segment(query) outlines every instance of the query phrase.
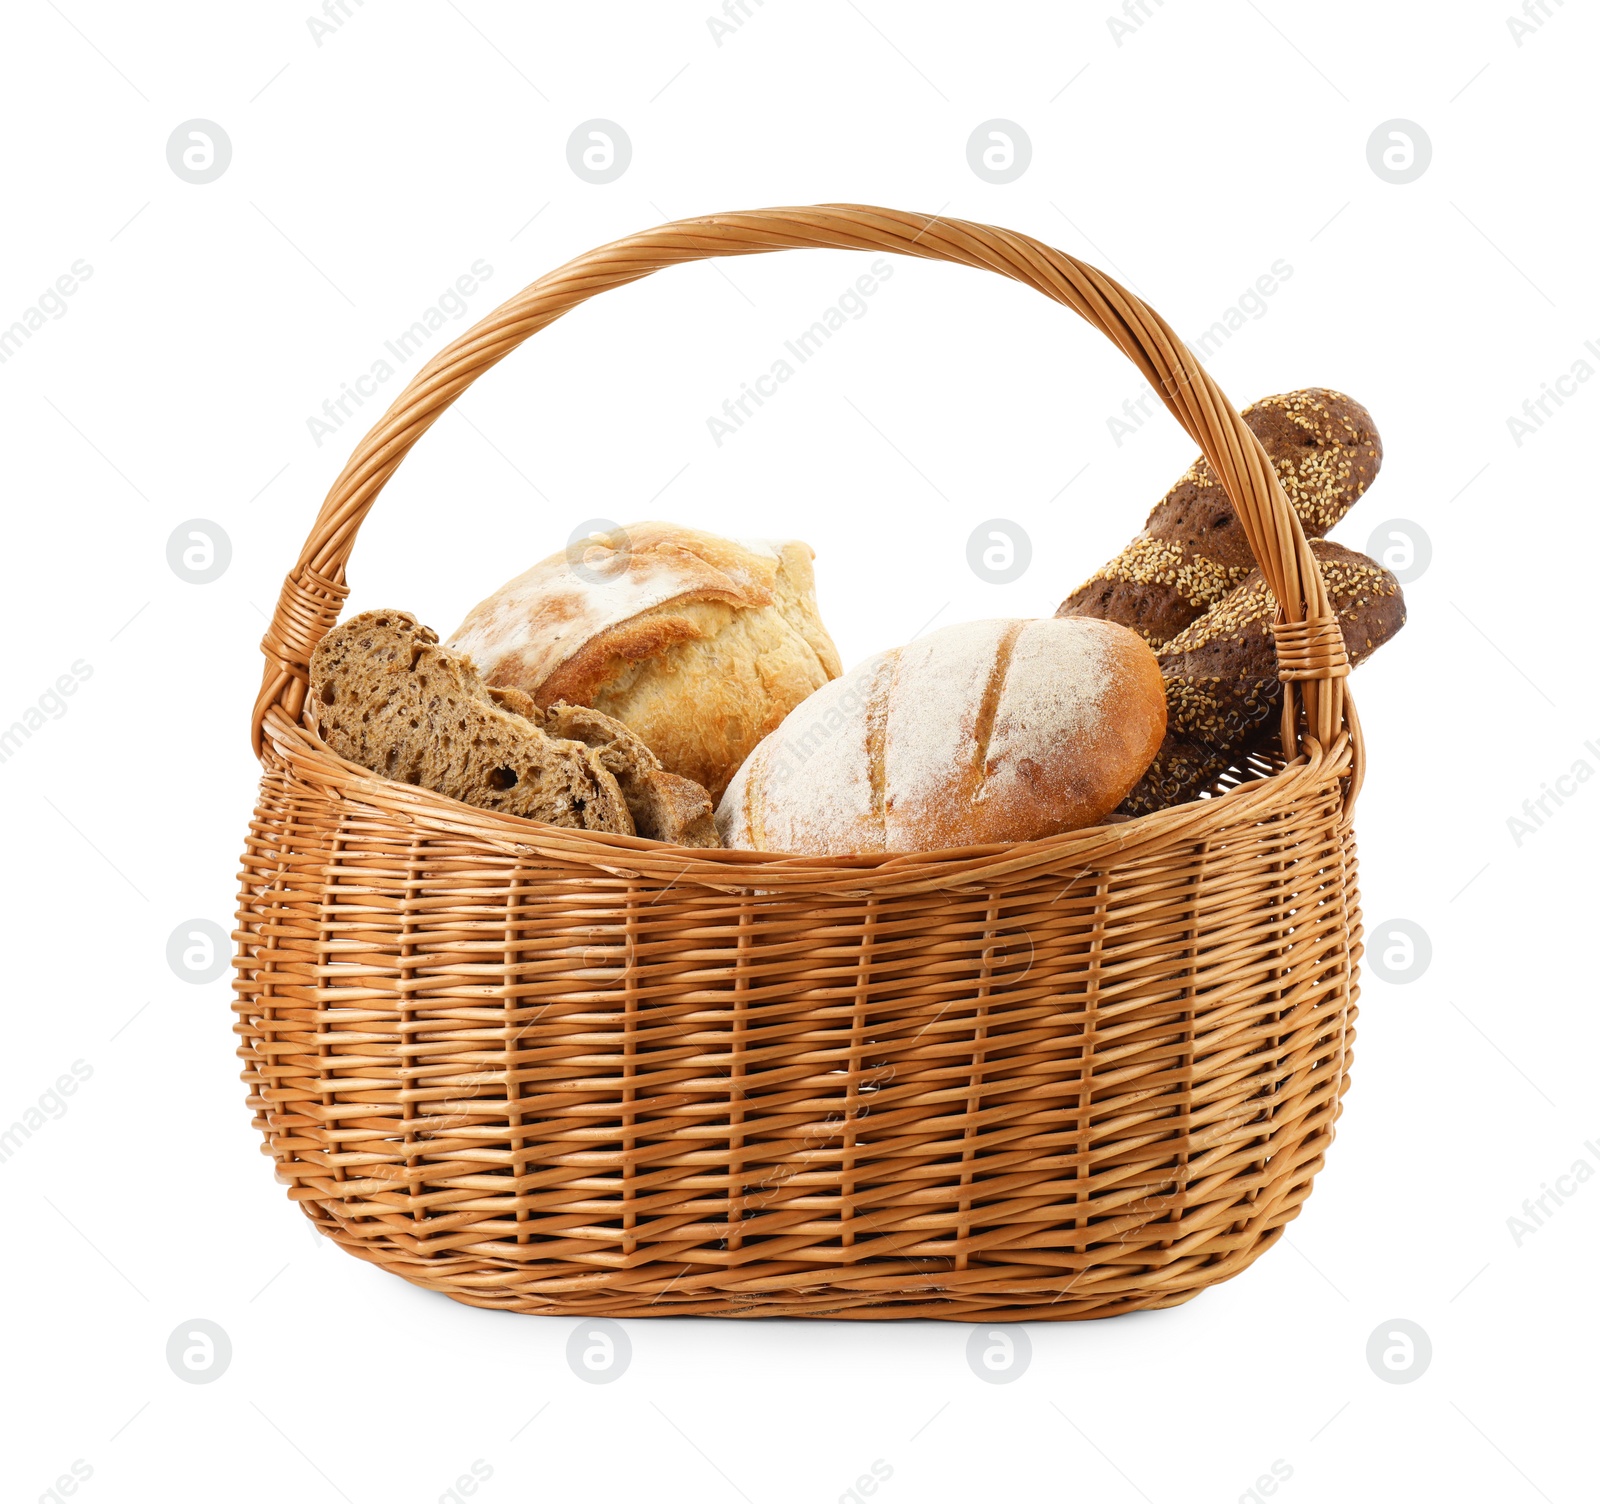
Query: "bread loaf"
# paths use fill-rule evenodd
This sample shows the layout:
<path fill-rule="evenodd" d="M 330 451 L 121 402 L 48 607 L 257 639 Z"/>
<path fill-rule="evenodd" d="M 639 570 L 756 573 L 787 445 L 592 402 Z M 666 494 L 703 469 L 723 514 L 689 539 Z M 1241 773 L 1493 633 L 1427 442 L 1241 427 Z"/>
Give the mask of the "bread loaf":
<path fill-rule="evenodd" d="M 1113 809 L 1135 784 L 1162 738 L 1167 714 L 1155 655 L 1135 635 L 1109 622 L 985 620 L 954 626 L 876 656 L 813 694 L 759 745 L 732 781 L 717 810 L 717 827 L 726 846 L 818 854 L 928 850 L 1031 839 L 1092 824 Z"/>
<path fill-rule="evenodd" d="M 476 606 L 449 640 L 449 647 L 471 655 L 489 684 L 521 690 L 542 708 L 561 701 L 598 710 L 630 727 L 670 771 L 694 780 L 718 797 L 751 750 L 801 701 L 840 672 L 838 654 L 817 613 L 809 546 L 799 542 L 736 542 L 665 523 L 645 522 L 590 541 L 582 553 L 552 555 Z"/>
<path fill-rule="evenodd" d="M 1269 749 L 1278 737 L 1282 691 L 1272 627 L 1278 603 L 1258 570 L 1158 652 L 1166 693 L 1168 732 L 1146 773 L 1120 809 L 1135 816 L 1189 801 L 1214 786 L 1230 768 L 1240 767 L 1252 753 Z M 1396 578 L 1369 558 L 1328 540 L 1311 541 L 1352 666 L 1363 662 L 1405 624 L 1405 602 Z"/>
<path fill-rule="evenodd" d="M 1057 616 L 1110 619 L 1136 630 L 1155 648 L 1169 641 L 1248 576 L 1255 565 L 1235 511 L 1208 462 L 1200 456 L 1152 511 L 1140 536 L 1063 602 Z M 1332 390 L 1312 388 L 1269 397 L 1243 410 L 1242 417 L 1260 441 L 1307 536 L 1320 537 L 1345 514 L 1379 472 L 1382 444 L 1369 413 L 1351 398 Z"/>
<path fill-rule="evenodd" d="M 438 646 L 438 636 L 407 613 L 393 610 L 364 612 L 330 631 L 312 654 L 307 712 L 311 726 L 335 754 L 398 781 L 426 787 L 473 805 L 572 828 L 644 835 L 690 845 L 716 845 L 706 791 L 662 771 L 646 748 L 623 727 L 600 715 L 559 708 L 548 716 L 517 692 L 485 687 L 469 659 Z"/>

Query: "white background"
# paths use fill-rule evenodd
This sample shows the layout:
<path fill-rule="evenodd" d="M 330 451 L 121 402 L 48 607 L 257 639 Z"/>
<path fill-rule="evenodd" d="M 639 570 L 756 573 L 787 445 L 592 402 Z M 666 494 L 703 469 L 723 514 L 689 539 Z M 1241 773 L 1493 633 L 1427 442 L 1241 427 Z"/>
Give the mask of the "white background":
<path fill-rule="evenodd" d="M 1600 741 L 1592 697 L 1596 382 L 1516 444 L 1506 420 L 1600 341 L 1594 267 L 1593 13 L 1569 3 L 1516 39 L 1503 0 L 1409 5 L 1173 0 L 1114 38 L 1109 3 L 938 8 L 905 0 L 768 0 L 717 45 L 703 0 L 555 7 L 468 0 L 369 0 L 317 45 L 302 0 L 241 5 L 14 0 L 4 8 L 2 327 L 82 258 L 93 273 L 0 368 L 6 568 L 0 726 L 22 717 L 80 659 L 93 673 L 0 768 L 7 852 L 0 1127 L 25 1113 L 78 1060 L 93 1073 L 1 1166 L 5 1498 L 34 1501 L 78 1461 L 85 1500 L 440 1500 L 479 1461 L 482 1499 L 839 1500 L 879 1460 L 882 1499 L 1241 1500 L 1278 1461 L 1287 1501 L 1593 1499 L 1594 1181 L 1518 1241 L 1507 1221 L 1580 1158 L 1600 1167 L 1591 907 L 1600 786 L 1589 782 L 1518 845 L 1506 820 Z M 481 257 L 493 273 L 427 353 L 535 277 L 584 249 L 673 215 L 843 199 L 985 220 L 1029 232 L 1110 269 L 1195 337 L 1279 258 L 1293 274 L 1210 362 L 1235 402 L 1314 383 L 1345 389 L 1372 409 L 1386 442 L 1383 475 L 1336 535 L 1359 549 L 1391 518 L 1432 539 L 1405 633 L 1356 676 L 1372 767 L 1359 813 L 1368 922 L 1408 918 L 1432 937 L 1431 967 L 1405 987 L 1367 975 L 1353 1086 L 1326 1171 L 1282 1244 L 1242 1277 L 1169 1312 L 1029 1329 L 1033 1362 L 1013 1384 L 985 1385 L 968 1368 L 961 1325 L 633 1321 L 631 1368 L 610 1386 L 581 1384 L 563 1358 L 572 1323 L 467 1310 L 346 1257 L 312 1236 L 261 1158 L 236 1074 L 227 979 L 191 986 L 166 965 L 167 936 L 194 917 L 230 926 L 238 857 L 255 785 L 247 722 L 273 597 L 359 427 L 315 444 L 306 421 Z M 705 421 L 835 300 L 866 260 L 835 252 L 682 267 L 583 307 L 481 381 L 424 441 L 379 502 L 353 555 L 351 608 L 403 606 L 446 633 L 476 600 L 597 516 L 803 537 L 815 546 L 822 608 L 848 664 L 930 622 L 1044 613 L 1129 537 L 1193 451 L 1164 413 L 1117 446 L 1106 423 L 1140 384 L 1115 351 L 1063 310 L 1000 278 L 902 259 L 861 317 L 720 448 Z M 967 536 L 996 516 L 1028 531 L 1034 563 L 1015 585 L 985 585 L 966 566 Z M 169 1332 L 195 1317 L 223 1327 L 234 1357 L 216 1383 L 180 1384 L 163 1356 Z M 1414 1383 L 1381 1383 L 1365 1361 L 1368 1334 L 1397 1317 L 1424 1328 L 1434 1356 Z M 165 558 L 173 528 L 198 517 L 227 532 L 233 562 L 212 585 L 179 579 Z M 1394 117 L 1420 123 L 1433 145 L 1427 172 L 1398 186 L 1368 167 L 1368 136 Z M 602 187 L 568 168 L 569 134 L 596 116 L 624 126 L 631 167 Z M 997 116 L 1027 131 L 1031 166 L 1001 187 L 968 168 L 967 137 Z M 168 135 L 197 116 L 225 128 L 233 162 L 206 186 L 168 168 Z"/>

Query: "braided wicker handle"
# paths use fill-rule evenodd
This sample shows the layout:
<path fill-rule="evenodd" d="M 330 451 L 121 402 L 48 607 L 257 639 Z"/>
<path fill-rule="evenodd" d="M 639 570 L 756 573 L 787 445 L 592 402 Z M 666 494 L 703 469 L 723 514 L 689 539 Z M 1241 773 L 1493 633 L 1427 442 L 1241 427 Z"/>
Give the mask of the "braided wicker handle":
<path fill-rule="evenodd" d="M 312 650 L 336 622 L 346 594 L 345 569 L 361 521 L 405 455 L 463 390 L 532 335 L 590 297 L 680 262 L 797 248 L 842 248 L 897 253 L 977 267 L 1013 277 L 1068 307 L 1111 339 L 1133 363 L 1206 456 L 1241 519 L 1251 551 L 1280 606 L 1276 633 L 1284 695 L 1283 744 L 1290 759 L 1302 748 L 1295 692 L 1304 697 L 1304 737 L 1329 750 L 1343 731 L 1350 735 L 1352 767 L 1346 800 L 1352 802 L 1361 778 L 1361 737 L 1345 681 L 1350 666 L 1318 566 L 1259 441 L 1171 328 L 1137 297 L 1093 267 L 1024 235 L 970 222 L 857 205 L 825 205 L 716 215 L 664 224 L 587 252 L 532 284 L 481 320 L 424 367 L 360 444 L 333 485 L 283 590 L 262 648 L 268 662 L 253 717 L 253 743 L 260 754 L 263 723 L 275 705 L 294 722 L 304 706 Z"/>

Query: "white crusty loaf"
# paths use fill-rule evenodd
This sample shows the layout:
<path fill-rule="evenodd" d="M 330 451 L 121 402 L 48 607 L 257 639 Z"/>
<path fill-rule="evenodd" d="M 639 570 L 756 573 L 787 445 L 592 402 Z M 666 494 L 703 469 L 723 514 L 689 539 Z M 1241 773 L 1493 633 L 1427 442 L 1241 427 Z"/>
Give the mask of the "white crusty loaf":
<path fill-rule="evenodd" d="M 824 855 L 929 850 L 1027 840 L 1096 823 L 1112 811 L 1141 777 L 1166 732 L 1163 680 L 1153 652 L 1135 633 L 1108 621 L 1077 619 L 980 621 L 954 626 L 874 657 L 812 695 L 760 744 L 735 777 L 717 809 L 717 828 L 726 847 Z"/>
<path fill-rule="evenodd" d="M 810 547 L 800 542 L 737 542 L 666 523 L 645 521 L 547 558 L 472 609 L 448 646 L 471 656 L 490 685 L 520 689 L 542 708 L 561 701 L 598 710 L 630 727 L 671 771 L 707 787 L 715 801 L 748 754 L 799 702 L 840 673 L 839 656 L 816 611 Z"/>

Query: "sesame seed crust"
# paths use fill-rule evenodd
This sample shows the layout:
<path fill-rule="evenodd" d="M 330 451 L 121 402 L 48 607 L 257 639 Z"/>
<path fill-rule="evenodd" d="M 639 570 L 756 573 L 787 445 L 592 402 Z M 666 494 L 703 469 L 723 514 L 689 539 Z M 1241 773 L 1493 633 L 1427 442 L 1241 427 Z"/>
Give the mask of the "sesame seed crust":
<path fill-rule="evenodd" d="M 1278 603 L 1258 570 L 1158 652 L 1167 694 L 1169 731 L 1145 776 L 1121 808 L 1125 814 L 1142 814 L 1188 801 L 1216 785 L 1230 770 L 1241 769 L 1251 755 L 1269 751 L 1277 733 L 1282 694 L 1272 627 Z M 1319 538 L 1309 545 L 1318 561 L 1352 666 L 1360 664 L 1403 627 L 1406 617 L 1403 595 L 1394 576 L 1369 558 Z"/>
<path fill-rule="evenodd" d="M 1254 562 L 1237 516 L 1208 461 L 1201 456 L 1190 467 L 1152 511 L 1140 536 L 1064 601 L 1057 616 L 1096 616 L 1130 627 L 1159 649 L 1252 573 Z M 1352 398 L 1329 389 L 1312 388 L 1266 397 L 1241 413 L 1261 443 L 1308 536 L 1320 536 L 1338 521 L 1371 483 L 1381 466 L 1382 444 L 1369 412 Z"/>

